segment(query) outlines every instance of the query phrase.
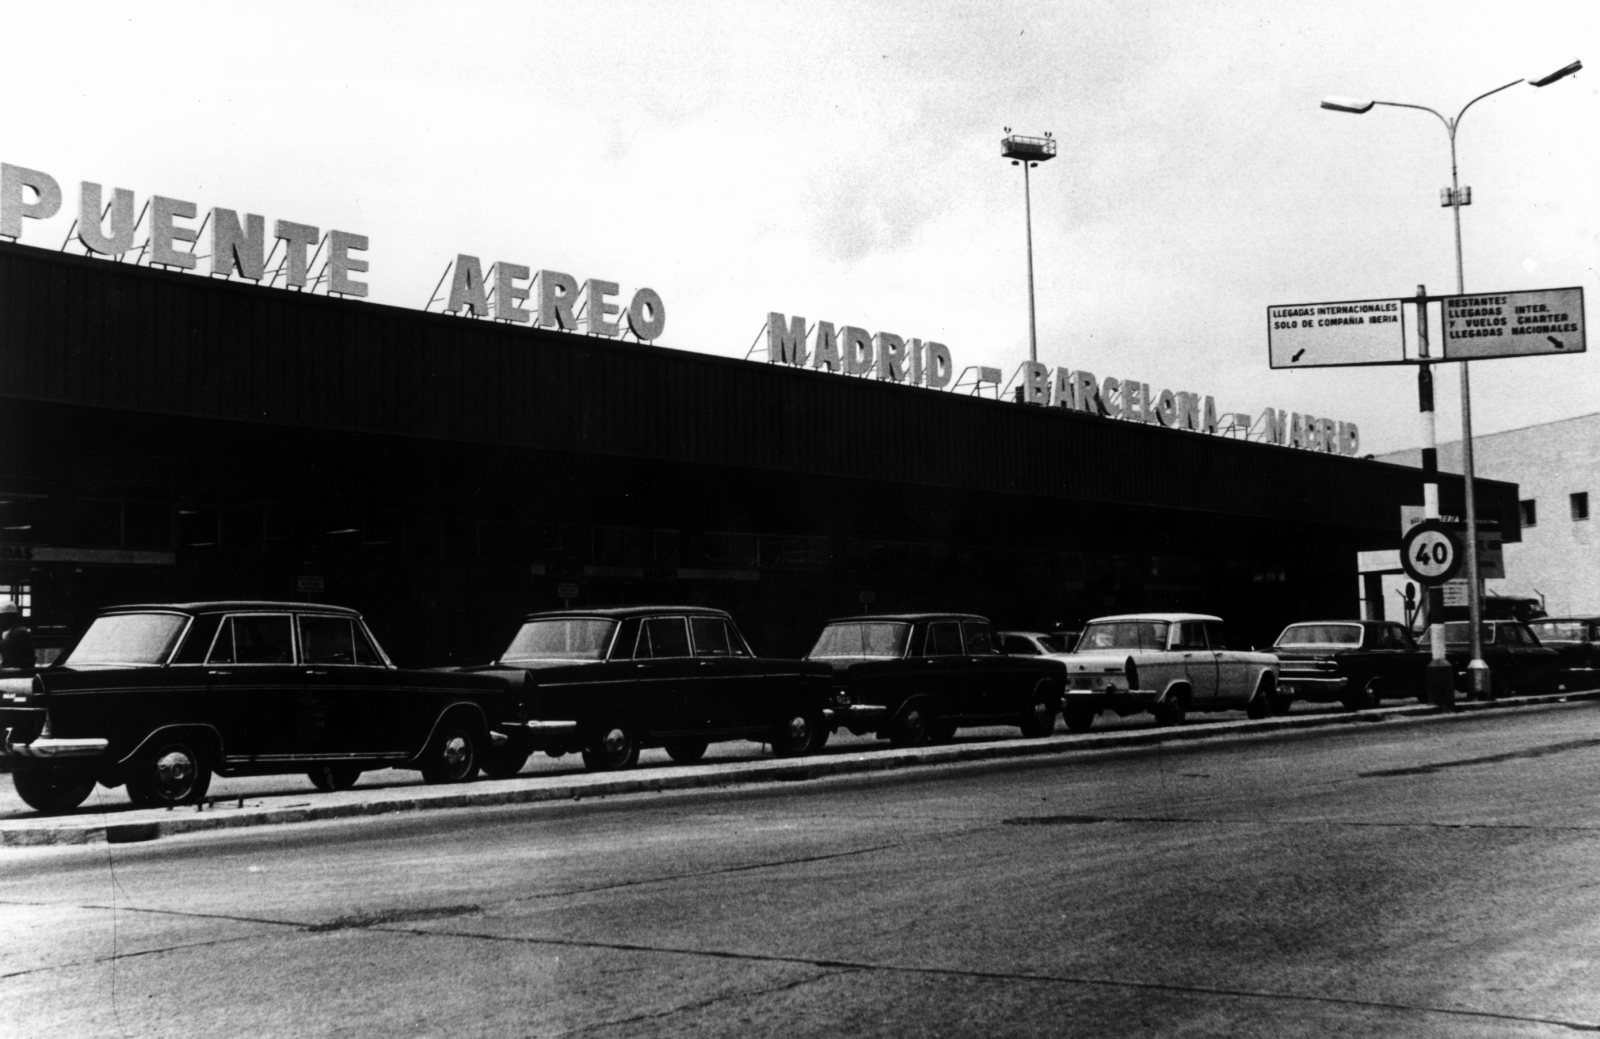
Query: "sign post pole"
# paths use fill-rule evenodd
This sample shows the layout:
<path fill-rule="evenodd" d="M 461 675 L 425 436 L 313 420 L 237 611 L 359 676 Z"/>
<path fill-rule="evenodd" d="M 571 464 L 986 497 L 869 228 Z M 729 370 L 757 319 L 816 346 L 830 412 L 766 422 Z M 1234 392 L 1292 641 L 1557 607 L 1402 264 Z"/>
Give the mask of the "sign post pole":
<path fill-rule="evenodd" d="M 1424 472 L 1424 521 L 1436 521 L 1440 519 L 1436 422 L 1428 334 L 1426 286 L 1418 285 L 1418 378 L 1419 410 L 1423 426 L 1422 468 Z M 1436 586 L 1424 584 L 1425 612 L 1430 638 L 1430 659 L 1425 671 L 1424 688 L 1428 702 L 1442 709 L 1454 709 L 1454 670 L 1447 661 L 1442 620 L 1442 591 Z"/>

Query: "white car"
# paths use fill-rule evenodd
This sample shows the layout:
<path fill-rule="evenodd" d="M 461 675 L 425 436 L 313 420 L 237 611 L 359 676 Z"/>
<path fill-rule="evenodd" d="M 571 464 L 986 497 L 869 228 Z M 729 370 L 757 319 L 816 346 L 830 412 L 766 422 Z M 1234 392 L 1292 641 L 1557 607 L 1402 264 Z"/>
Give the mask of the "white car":
<path fill-rule="evenodd" d="M 1278 702 L 1278 661 L 1274 654 L 1229 648 L 1220 617 L 1188 613 L 1148 613 L 1101 617 L 1088 622 L 1066 661 L 1069 675 L 1063 714 L 1069 731 L 1087 731 L 1100 711 L 1111 710 L 1122 716 L 1149 710 L 1160 724 L 1180 724 L 1188 711 L 1245 710 L 1251 718 L 1262 718 L 1273 712 Z"/>

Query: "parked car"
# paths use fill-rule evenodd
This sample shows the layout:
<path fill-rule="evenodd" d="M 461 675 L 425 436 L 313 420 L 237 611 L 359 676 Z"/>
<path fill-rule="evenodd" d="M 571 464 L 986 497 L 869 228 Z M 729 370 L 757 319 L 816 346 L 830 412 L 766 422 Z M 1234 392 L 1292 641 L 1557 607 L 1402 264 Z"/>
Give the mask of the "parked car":
<path fill-rule="evenodd" d="M 996 633 L 1002 652 L 1012 655 L 1058 657 L 1063 657 L 1070 652 L 1076 633 L 1064 632 L 1001 631 Z"/>
<path fill-rule="evenodd" d="M 357 611 L 334 606 L 252 601 L 119 606 L 102 611 L 63 658 L 29 678 L 0 682 L 0 748 L 13 759 L 13 780 L 23 801 L 43 812 L 69 811 L 85 800 L 97 782 L 110 788 L 123 784 L 135 805 L 172 805 L 202 799 L 213 775 L 305 773 L 320 790 L 348 788 L 366 768 L 416 768 L 428 782 L 459 782 L 475 777 L 483 755 L 514 719 L 515 701 L 503 678 L 398 669 L 383 652 Z"/>
<path fill-rule="evenodd" d="M 698 762 L 713 741 L 750 740 L 770 744 L 776 756 L 796 756 L 819 750 L 837 724 L 866 724 L 882 712 L 862 707 L 836 691 L 831 670 L 825 666 L 756 656 L 726 611 L 692 606 L 642 606 L 537 613 L 525 617 L 506 649 L 493 664 L 469 670 L 524 678 L 521 731 L 488 763 L 490 776 L 514 775 L 536 749 L 555 756 L 577 751 L 591 770 L 614 770 L 635 766 L 642 748 L 661 746 L 675 762 Z"/>
<path fill-rule="evenodd" d="M 1018 726 L 1025 737 L 1045 737 L 1053 731 L 1065 681 L 1064 669 L 1054 661 L 1002 654 L 988 619 L 977 615 L 954 613 L 915 613 L 836 618 L 827 622 L 805 659 L 830 666 L 854 703 L 875 705 L 885 711 L 880 721 L 869 727 L 850 726 L 858 734 L 875 731 L 898 747 L 950 739 L 959 726 L 1006 724 Z"/>
<path fill-rule="evenodd" d="M 1402 623 L 1374 620 L 1321 620 L 1289 624 L 1271 647 L 1279 660 L 1279 703 L 1286 708 L 1295 699 L 1317 702 L 1340 702 L 1352 710 L 1375 708 L 1386 698 L 1426 698 L 1426 669 L 1432 654 L 1419 646 Z"/>
<path fill-rule="evenodd" d="M 1099 711 L 1110 710 L 1122 717 L 1149 710 L 1159 724 L 1181 724 L 1189 710 L 1210 711 L 1244 709 L 1251 718 L 1262 718 L 1278 709 L 1278 658 L 1272 654 L 1231 648 L 1219 617 L 1190 613 L 1153 613 L 1110 616 L 1088 621 L 1068 662 L 1070 677 L 1063 714 L 1069 731 L 1088 731 Z"/>
<path fill-rule="evenodd" d="M 1484 662 L 1491 672 L 1491 695 L 1543 695 L 1557 692 L 1561 667 L 1557 650 L 1542 645 L 1527 623 L 1513 620 L 1489 620 L 1481 622 L 1480 642 Z M 1443 625 L 1447 658 L 1456 672 L 1456 688 L 1461 691 L 1469 690 L 1468 666 L 1471 658 L 1470 621 L 1445 621 Z"/>
<path fill-rule="evenodd" d="M 1600 617 L 1578 617 L 1542 618 L 1529 623 L 1529 627 L 1541 643 L 1557 652 L 1561 669 L 1560 682 L 1567 690 L 1590 689 L 1600 685 Z"/>

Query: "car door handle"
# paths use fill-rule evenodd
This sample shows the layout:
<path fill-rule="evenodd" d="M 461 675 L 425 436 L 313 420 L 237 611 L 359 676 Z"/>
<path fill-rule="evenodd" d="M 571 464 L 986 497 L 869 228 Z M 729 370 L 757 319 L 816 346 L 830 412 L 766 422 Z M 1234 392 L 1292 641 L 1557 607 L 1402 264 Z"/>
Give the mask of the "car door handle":
<path fill-rule="evenodd" d="M 332 673 L 329 669 L 309 668 L 304 673 L 308 676 L 326 677 Z"/>

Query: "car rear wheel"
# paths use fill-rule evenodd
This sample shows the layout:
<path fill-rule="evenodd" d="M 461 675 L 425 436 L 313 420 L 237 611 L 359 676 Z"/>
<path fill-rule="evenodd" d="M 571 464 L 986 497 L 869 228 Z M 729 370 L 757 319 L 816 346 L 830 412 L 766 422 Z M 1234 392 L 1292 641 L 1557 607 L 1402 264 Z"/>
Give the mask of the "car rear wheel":
<path fill-rule="evenodd" d="M 1034 692 L 1019 724 L 1023 738 L 1041 738 L 1049 736 L 1054 730 L 1057 710 L 1056 698 L 1051 694 L 1047 686 L 1041 684 Z"/>
<path fill-rule="evenodd" d="M 664 750 L 672 761 L 682 764 L 690 764 L 698 762 L 704 758 L 708 748 L 708 741 L 701 739 L 688 739 L 669 742 L 664 745 Z"/>
<path fill-rule="evenodd" d="M 1157 725 L 1168 726 L 1182 725 L 1186 716 L 1186 706 L 1182 697 L 1178 695 L 1170 695 L 1155 706 L 1153 712 Z"/>
<path fill-rule="evenodd" d="M 928 727 L 928 741 L 932 743 L 946 743 L 953 740 L 958 727 L 954 722 L 942 719 L 935 719 Z"/>
<path fill-rule="evenodd" d="M 1382 696 L 1380 683 L 1378 679 L 1374 678 L 1369 680 L 1358 692 L 1351 693 L 1343 699 L 1343 703 L 1351 710 L 1365 710 L 1375 708 L 1381 705 Z"/>
<path fill-rule="evenodd" d="M 591 770 L 606 771 L 630 768 L 637 764 L 640 751 L 639 741 L 632 729 L 624 725 L 616 724 L 602 729 L 597 739 L 581 753 L 586 766 Z"/>
<path fill-rule="evenodd" d="M 508 747 L 491 748 L 484 754 L 481 769 L 489 779 L 509 779 L 519 774 L 530 756 L 530 750 Z"/>
<path fill-rule="evenodd" d="M 776 757 L 791 757 L 800 756 L 810 752 L 822 727 L 820 716 L 812 710 L 795 708 L 785 713 L 784 719 L 776 728 L 772 737 L 772 747 Z"/>
<path fill-rule="evenodd" d="M 128 796 L 135 805 L 163 807 L 200 802 L 208 789 L 212 774 L 204 758 L 191 742 L 184 741 L 168 741 L 158 745 L 153 752 L 144 754 L 135 761 L 126 781 Z"/>
<path fill-rule="evenodd" d="M 425 782 L 434 784 L 459 783 L 471 780 L 477 773 L 480 761 L 477 735 L 473 727 L 464 721 L 447 719 L 436 734 L 433 742 L 425 753 L 420 771 Z"/>
<path fill-rule="evenodd" d="M 13 782 L 18 795 L 28 805 L 41 813 L 52 814 L 70 811 L 82 804 L 93 790 L 95 779 L 87 770 L 69 765 L 48 764 L 18 769 L 13 774 Z"/>
<path fill-rule="evenodd" d="M 1093 710 L 1085 707 L 1066 707 L 1063 712 L 1064 720 L 1068 731 L 1077 733 L 1086 732 L 1091 729 L 1097 713 Z"/>
<path fill-rule="evenodd" d="M 307 774 L 314 787 L 321 792 L 331 792 L 349 789 L 355 785 L 363 771 L 357 766 L 346 764 L 326 764 L 310 770 Z"/>
<path fill-rule="evenodd" d="M 937 724 L 931 713 L 921 703 L 910 703 L 903 708 L 892 724 L 889 735 L 891 744 L 897 747 L 912 747 L 926 742 Z"/>

